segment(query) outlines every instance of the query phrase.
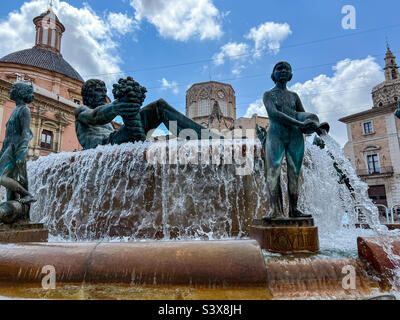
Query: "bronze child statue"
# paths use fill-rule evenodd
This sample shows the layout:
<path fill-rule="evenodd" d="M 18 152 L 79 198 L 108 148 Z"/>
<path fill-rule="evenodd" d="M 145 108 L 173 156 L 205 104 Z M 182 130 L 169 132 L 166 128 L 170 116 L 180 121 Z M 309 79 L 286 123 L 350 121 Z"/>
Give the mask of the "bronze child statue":
<path fill-rule="evenodd" d="M 329 129 L 328 123 L 324 123 L 320 124 L 317 116 L 310 113 L 306 113 L 299 97 L 296 93 L 288 90 L 286 86 L 288 82 L 292 79 L 292 68 L 288 62 L 278 62 L 274 68 L 271 77 L 275 84 L 274 88 L 264 93 L 263 100 L 265 106 L 270 120 L 270 126 L 265 140 L 266 174 L 270 204 L 270 211 L 263 219 L 284 218 L 282 192 L 280 182 L 281 168 L 284 155 L 286 155 L 288 182 L 289 208 L 289 218 L 312 217 L 303 213 L 297 208 L 299 187 L 299 177 L 304 155 L 304 138 L 303 134 L 309 134 L 316 132 L 319 134 L 326 134 Z"/>
<path fill-rule="evenodd" d="M 29 143 L 33 136 L 30 127 L 31 114 L 27 104 L 31 103 L 34 97 L 32 85 L 20 82 L 16 82 L 13 86 L 10 92 L 10 96 L 11 100 L 15 101 L 16 105 L 6 125 L 5 139 L 0 152 L 0 184 L 7 188 L 7 202 L 0 205 L 0 222 L 10 223 L 20 218 L 25 218 L 29 211 L 29 204 L 36 201 L 34 197 L 28 190 L 28 181 L 26 169 L 26 161 Z M 17 216 L 24 213 L 25 217 Z"/>

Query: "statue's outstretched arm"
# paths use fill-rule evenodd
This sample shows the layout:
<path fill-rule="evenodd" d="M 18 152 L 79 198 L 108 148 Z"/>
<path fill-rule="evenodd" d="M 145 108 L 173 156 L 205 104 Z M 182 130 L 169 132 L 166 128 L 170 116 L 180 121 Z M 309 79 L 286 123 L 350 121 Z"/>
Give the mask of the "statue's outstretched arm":
<path fill-rule="evenodd" d="M 111 122 L 118 114 L 114 110 L 112 102 L 111 104 L 100 106 L 94 109 L 91 109 L 85 106 L 80 107 L 75 111 L 76 119 L 85 124 L 90 125 L 103 125 Z"/>
<path fill-rule="evenodd" d="M 170 122 L 176 122 L 177 127 L 176 130 L 177 130 L 176 134 L 179 135 L 180 132 L 185 129 L 191 129 L 195 131 L 199 139 L 201 138 L 202 130 L 206 130 L 208 135 L 216 138 L 220 138 L 220 136 L 213 133 L 208 129 L 202 126 L 191 119 L 185 116 L 181 113 L 168 104 L 165 100 L 161 99 L 151 103 L 140 110 L 141 119 L 142 119 L 143 128 L 146 134 L 152 129 L 157 128 L 162 122 L 171 132 Z"/>
<path fill-rule="evenodd" d="M 133 106 L 132 102 L 121 102 L 116 100 L 110 104 L 105 105 L 94 108 L 96 109 L 91 109 L 86 106 L 83 106 L 75 110 L 76 119 L 83 123 L 90 125 L 103 125 L 109 123 L 114 120 L 118 116 L 131 116 L 135 112 Z"/>
<path fill-rule="evenodd" d="M 272 100 L 269 96 L 268 92 L 267 91 L 264 95 L 263 100 L 265 106 L 267 110 L 269 118 L 276 121 L 288 126 L 297 126 L 301 128 L 304 126 L 304 123 L 297 120 L 296 119 L 289 116 L 284 113 L 279 111 Z"/>

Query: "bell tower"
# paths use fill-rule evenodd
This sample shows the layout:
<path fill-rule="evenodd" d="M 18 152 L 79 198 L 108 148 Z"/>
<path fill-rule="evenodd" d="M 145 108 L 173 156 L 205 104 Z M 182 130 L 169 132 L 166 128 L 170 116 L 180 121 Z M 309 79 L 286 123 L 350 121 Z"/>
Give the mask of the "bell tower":
<path fill-rule="evenodd" d="M 34 18 L 33 21 L 36 27 L 36 33 L 35 44 L 34 48 L 39 48 L 52 51 L 56 53 L 61 56 L 61 43 L 62 35 L 65 30 L 65 28 L 53 11 L 52 0 L 49 4 L 48 10 L 40 15 Z"/>
<path fill-rule="evenodd" d="M 387 50 L 385 60 L 385 69 L 384 67 L 385 73 L 385 79 L 386 81 L 390 81 L 398 79 L 400 79 L 399 70 L 398 72 L 399 67 L 396 62 L 396 56 L 394 56 L 390 49 L 389 44 L 387 44 Z"/>
<path fill-rule="evenodd" d="M 373 108 L 379 108 L 391 106 L 397 106 L 400 101 L 400 80 L 399 67 L 396 62 L 396 57 L 392 52 L 387 42 L 387 49 L 385 57 L 385 68 L 384 66 L 385 81 L 379 84 L 372 89 Z"/>

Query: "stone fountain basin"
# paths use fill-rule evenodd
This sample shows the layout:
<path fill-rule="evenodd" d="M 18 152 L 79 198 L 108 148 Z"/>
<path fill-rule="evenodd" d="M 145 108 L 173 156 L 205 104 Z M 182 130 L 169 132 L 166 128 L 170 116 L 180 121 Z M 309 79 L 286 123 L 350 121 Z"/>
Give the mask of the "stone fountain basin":
<path fill-rule="evenodd" d="M 44 243 L 6 244 L 0 246 L 0 296 L 13 298 L 78 299 L 251 299 L 361 299 L 381 294 L 389 289 L 384 274 L 372 269 L 367 256 L 363 254 L 362 259 L 283 259 L 279 261 L 265 261 L 262 251 L 257 242 L 253 240 L 221 240 L 217 241 L 166 241 L 116 242 Z M 356 289 L 342 288 L 343 270 L 344 266 L 352 266 L 356 272 Z M 48 271 L 43 272 L 45 266 L 54 266 L 56 289 L 43 289 L 42 282 Z M 365 238 L 359 241 L 360 250 L 371 243 L 376 244 L 376 239 Z"/>

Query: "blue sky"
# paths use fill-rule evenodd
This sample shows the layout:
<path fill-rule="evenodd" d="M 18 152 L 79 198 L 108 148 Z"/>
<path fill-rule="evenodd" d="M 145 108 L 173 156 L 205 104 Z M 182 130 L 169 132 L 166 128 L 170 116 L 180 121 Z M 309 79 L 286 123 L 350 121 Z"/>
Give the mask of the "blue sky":
<path fill-rule="evenodd" d="M 289 60 L 294 70 L 292 89 L 300 94 L 306 111 L 317 112 L 322 120 L 332 123 L 332 135 L 343 145 L 347 139 L 345 126 L 336 121 L 340 117 L 370 108 L 372 104 L 370 92 L 373 86 L 382 81 L 387 38 L 394 53 L 400 52 L 400 41 L 397 36 L 400 29 L 400 3 L 395 0 L 374 1 L 370 0 L 331 1 L 305 0 L 253 0 L 249 1 L 217 0 L 116 0 L 112 1 L 94 0 L 54 0 L 55 12 L 67 28 L 63 38 L 62 54 L 77 69 L 84 78 L 101 78 L 110 84 L 121 76 L 131 75 L 149 90 L 145 104 L 162 97 L 180 111 L 184 113 L 186 91 L 191 84 L 211 80 L 230 83 L 236 91 L 238 117 L 255 113 L 266 113 L 260 101 L 263 92 L 274 86 L 269 76 L 274 64 L 281 60 Z M 34 36 L 32 17 L 46 10 L 48 0 L 26 0 L 2 1 L 0 12 L 0 56 L 33 46 Z M 356 30 L 342 29 L 343 5 L 352 5 L 356 10 Z"/>

